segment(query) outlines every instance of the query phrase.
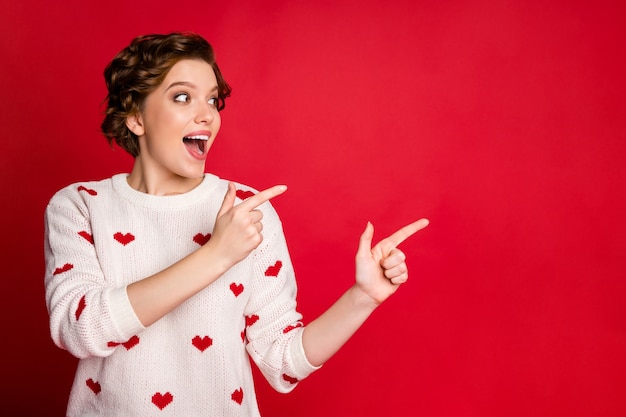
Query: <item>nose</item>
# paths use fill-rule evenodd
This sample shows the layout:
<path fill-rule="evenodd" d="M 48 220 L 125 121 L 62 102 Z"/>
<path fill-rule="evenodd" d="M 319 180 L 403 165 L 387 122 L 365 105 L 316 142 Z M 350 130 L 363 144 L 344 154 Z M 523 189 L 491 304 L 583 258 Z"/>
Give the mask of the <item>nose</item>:
<path fill-rule="evenodd" d="M 208 124 L 212 123 L 215 119 L 217 110 L 216 111 L 215 107 L 208 103 L 201 103 L 203 102 L 197 104 L 195 119 L 195 122 L 199 124 Z"/>

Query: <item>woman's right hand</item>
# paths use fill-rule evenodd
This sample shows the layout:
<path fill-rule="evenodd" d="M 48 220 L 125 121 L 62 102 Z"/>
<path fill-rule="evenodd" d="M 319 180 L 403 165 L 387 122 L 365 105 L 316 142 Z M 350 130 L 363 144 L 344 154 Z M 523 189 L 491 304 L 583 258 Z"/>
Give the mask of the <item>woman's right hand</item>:
<path fill-rule="evenodd" d="M 252 196 L 235 206 L 236 190 L 234 183 L 229 182 L 228 189 L 216 218 L 215 226 L 211 238 L 205 247 L 214 251 L 218 259 L 223 260 L 226 270 L 243 259 L 262 242 L 262 223 L 263 213 L 256 207 L 285 192 L 287 188 L 284 184 L 271 187 Z"/>

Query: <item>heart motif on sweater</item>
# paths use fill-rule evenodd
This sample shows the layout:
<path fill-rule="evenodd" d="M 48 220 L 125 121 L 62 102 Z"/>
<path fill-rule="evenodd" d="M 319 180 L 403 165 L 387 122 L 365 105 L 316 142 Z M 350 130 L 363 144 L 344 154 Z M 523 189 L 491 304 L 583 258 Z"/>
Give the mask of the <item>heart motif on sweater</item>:
<path fill-rule="evenodd" d="M 246 326 L 250 326 L 254 324 L 259 320 L 259 316 L 257 315 L 251 315 L 249 316 L 245 316 L 245 318 Z"/>
<path fill-rule="evenodd" d="M 171 393 L 167 392 L 165 394 L 161 394 L 159 391 L 152 396 L 152 403 L 156 405 L 158 408 L 162 410 L 167 406 L 173 401 L 173 397 Z"/>
<path fill-rule="evenodd" d="M 208 336 L 201 337 L 197 335 L 192 339 L 192 343 L 196 348 L 202 352 L 204 351 L 212 345 L 213 340 Z"/>
<path fill-rule="evenodd" d="M 237 284 L 233 282 L 233 283 L 230 284 L 230 289 L 236 297 L 240 295 L 243 292 L 244 288 L 243 284 Z"/>
<path fill-rule="evenodd" d="M 138 336 L 134 334 L 128 341 L 121 343 L 109 341 L 107 344 L 108 347 L 113 347 L 121 345 L 125 347 L 127 351 L 128 350 L 129 350 L 138 344 L 140 340 Z"/>
<path fill-rule="evenodd" d="M 198 233 L 193 237 L 193 241 L 198 244 L 202 246 L 208 242 L 211 237 L 211 235 L 210 233 L 206 234 Z"/>
<path fill-rule="evenodd" d="M 236 190 L 236 197 L 242 200 L 244 200 L 254 195 L 255 194 L 251 191 L 247 190 Z"/>
<path fill-rule="evenodd" d="M 123 234 L 117 231 L 114 235 L 114 239 L 120 243 L 125 246 L 129 243 L 133 241 L 134 241 L 135 237 L 130 233 Z"/>
<path fill-rule="evenodd" d="M 92 378 L 88 378 L 90 379 L 86 380 L 86 384 L 96 395 L 100 393 L 101 391 L 101 385 L 97 382 L 92 379 Z"/>
<path fill-rule="evenodd" d="M 54 272 L 53 271 L 53 275 L 56 275 L 61 273 L 66 272 L 72 269 L 74 265 L 67 263 L 60 267 L 56 268 Z"/>
<path fill-rule="evenodd" d="M 86 307 L 86 300 L 84 295 L 80 300 L 78 304 L 77 308 L 75 312 L 75 316 L 77 321 L 78 321 L 83 311 Z"/>
<path fill-rule="evenodd" d="M 82 231 L 78 232 L 79 235 L 92 244 L 94 244 L 93 236 L 89 233 L 86 231 Z"/>
<path fill-rule="evenodd" d="M 274 265 L 268 267 L 265 272 L 265 276 L 272 277 L 277 277 L 282 267 L 282 263 L 279 259 Z"/>
<path fill-rule="evenodd" d="M 283 334 L 285 334 L 297 328 L 302 327 L 303 327 L 303 323 L 299 322 L 294 325 L 290 325 L 284 328 L 283 330 Z"/>
<path fill-rule="evenodd" d="M 289 383 L 293 385 L 294 384 L 295 384 L 299 381 L 297 378 L 290 376 L 286 374 L 283 374 L 282 376 L 283 380 L 284 380 Z"/>
<path fill-rule="evenodd" d="M 88 194 L 93 196 L 97 195 L 97 192 L 95 190 L 87 188 L 81 185 L 82 186 L 79 186 L 77 190 L 80 192 L 80 191 L 84 191 L 88 193 Z"/>
<path fill-rule="evenodd" d="M 243 392 L 242 388 L 238 388 L 238 389 L 234 391 L 231 395 L 231 399 L 240 405 L 242 404 L 243 400 Z"/>
<path fill-rule="evenodd" d="M 138 344 L 140 339 L 139 338 L 137 335 L 134 335 L 127 341 L 121 344 L 128 350 L 129 350 Z"/>

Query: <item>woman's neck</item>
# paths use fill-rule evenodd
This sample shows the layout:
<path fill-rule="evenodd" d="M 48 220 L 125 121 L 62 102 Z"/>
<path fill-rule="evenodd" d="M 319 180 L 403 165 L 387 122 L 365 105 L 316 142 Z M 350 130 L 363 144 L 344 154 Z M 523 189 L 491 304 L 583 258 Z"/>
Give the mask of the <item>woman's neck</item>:
<path fill-rule="evenodd" d="M 145 168 L 138 157 L 131 172 L 127 179 L 129 185 L 136 190 L 147 194 L 163 196 L 180 194 L 188 192 L 198 186 L 202 181 L 204 177 L 194 178 L 189 178 L 177 175 L 171 172 L 165 173 L 151 171 Z"/>

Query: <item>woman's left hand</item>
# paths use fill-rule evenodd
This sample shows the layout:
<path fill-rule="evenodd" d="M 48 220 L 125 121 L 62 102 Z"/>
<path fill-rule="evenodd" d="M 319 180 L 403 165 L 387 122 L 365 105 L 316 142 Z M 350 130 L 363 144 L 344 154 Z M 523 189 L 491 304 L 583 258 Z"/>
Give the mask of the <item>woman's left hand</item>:
<path fill-rule="evenodd" d="M 368 223 L 366 228 L 360 239 L 359 246 L 356 256 L 356 286 L 371 298 L 375 303 L 380 304 L 396 291 L 402 283 L 406 282 L 408 278 L 408 272 L 404 253 L 396 247 L 411 236 L 428 225 L 429 221 L 423 218 L 404 227 L 379 242 L 373 247 L 371 246 L 374 232 L 373 224 Z"/>

